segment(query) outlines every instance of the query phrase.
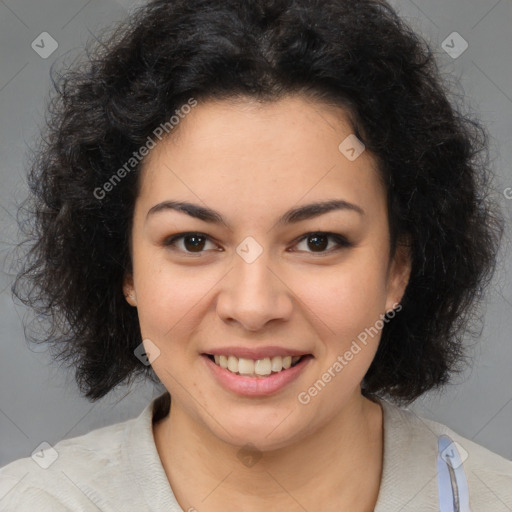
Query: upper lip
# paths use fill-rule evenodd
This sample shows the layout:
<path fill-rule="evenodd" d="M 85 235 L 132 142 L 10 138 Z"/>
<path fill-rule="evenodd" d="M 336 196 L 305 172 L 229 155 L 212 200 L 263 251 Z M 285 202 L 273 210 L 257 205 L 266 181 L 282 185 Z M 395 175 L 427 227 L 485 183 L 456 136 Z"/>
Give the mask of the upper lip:
<path fill-rule="evenodd" d="M 221 347 L 209 349 L 209 350 L 203 354 L 212 355 L 216 355 L 233 356 L 239 358 L 257 360 L 267 358 L 272 358 L 278 356 L 284 357 L 289 356 L 300 356 L 310 354 L 305 350 L 300 350 L 275 346 L 267 346 L 265 347 L 256 348 L 240 347 Z"/>

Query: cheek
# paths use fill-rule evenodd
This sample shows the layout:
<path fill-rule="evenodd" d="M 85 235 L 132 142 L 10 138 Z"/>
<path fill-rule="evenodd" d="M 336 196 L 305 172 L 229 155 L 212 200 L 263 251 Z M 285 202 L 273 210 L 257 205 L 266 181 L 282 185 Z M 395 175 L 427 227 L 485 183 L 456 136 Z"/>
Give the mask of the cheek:
<path fill-rule="evenodd" d="M 294 288 L 301 299 L 315 315 L 319 321 L 324 323 L 329 329 L 331 335 L 341 336 L 344 340 L 347 336 L 354 336 L 364 328 L 374 324 L 380 314 L 384 312 L 386 299 L 385 267 L 382 263 L 361 252 L 355 255 L 328 271 L 324 268 L 322 272 L 311 273 L 296 280 Z"/>
<path fill-rule="evenodd" d="M 204 308 L 208 306 L 208 293 L 218 282 L 221 276 L 212 271 L 202 271 L 197 267 L 191 267 L 173 265 L 160 255 L 154 254 L 149 257 L 140 259 L 138 266 L 134 266 L 134 277 L 137 296 L 137 308 L 143 337 L 157 340 L 158 345 L 164 345 L 167 340 L 178 340 L 186 337 L 199 325 L 198 317 L 204 314 Z"/>
<path fill-rule="evenodd" d="M 353 267 L 339 268 L 336 272 L 328 273 L 317 279 L 307 279 L 308 286 L 304 285 L 300 293 L 307 307 L 305 311 L 321 341 L 322 348 L 318 355 L 322 359 L 321 372 L 329 372 L 325 377 L 335 382 L 324 395 L 324 400 L 338 400 L 342 397 L 347 396 L 359 385 L 375 356 L 382 331 L 381 315 L 384 311 L 386 298 L 382 275 L 383 269 L 377 265 L 372 268 L 367 265 L 356 272 Z"/>
<path fill-rule="evenodd" d="M 154 262 L 138 274 L 137 305 L 140 326 L 143 339 L 149 338 L 159 349 L 159 355 L 152 363 L 153 369 L 159 378 L 173 395 L 180 396 L 182 392 L 182 384 L 187 383 L 188 390 L 198 397 L 202 394 L 200 383 L 188 369 L 198 362 L 197 348 L 193 343 L 189 343 L 190 337 L 200 323 L 200 318 L 206 314 L 204 307 L 207 303 L 207 294 L 214 284 L 204 276 L 194 275 L 190 269 L 177 268 L 173 269 L 169 264 L 160 266 Z M 183 396 L 183 401 L 187 401 L 187 396 Z"/>

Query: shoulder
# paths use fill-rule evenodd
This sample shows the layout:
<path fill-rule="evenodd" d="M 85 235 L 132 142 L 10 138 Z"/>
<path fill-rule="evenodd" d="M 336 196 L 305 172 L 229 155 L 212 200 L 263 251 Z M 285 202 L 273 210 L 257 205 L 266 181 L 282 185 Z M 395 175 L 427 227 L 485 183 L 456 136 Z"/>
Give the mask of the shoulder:
<path fill-rule="evenodd" d="M 460 435 L 445 425 L 422 417 L 410 410 L 401 408 L 385 400 L 380 399 L 384 414 L 384 460 L 383 485 L 392 485 L 401 480 L 404 490 L 404 501 L 416 496 L 418 504 L 429 501 L 433 504 L 432 510 L 439 510 L 439 464 L 445 461 L 450 467 L 446 474 L 452 473 L 463 474 L 467 482 L 467 488 L 472 512 L 484 511 L 491 512 L 508 511 L 512 510 L 512 462 L 467 438 Z M 388 492 L 384 488 L 383 495 Z"/>
<path fill-rule="evenodd" d="M 460 435 L 447 426 L 441 423 L 420 416 L 408 409 L 401 409 L 396 407 L 395 411 L 400 421 L 401 426 L 400 430 L 402 434 L 406 434 L 409 438 L 413 439 L 418 436 L 425 438 L 430 438 L 435 437 L 437 441 L 441 435 L 447 436 L 456 444 L 461 457 L 461 461 L 469 472 L 487 472 L 499 474 L 507 478 L 509 483 L 512 483 L 512 461 L 498 454 L 467 438 Z"/>
<path fill-rule="evenodd" d="M 134 419 L 92 431 L 85 435 L 61 441 L 53 446 L 45 444 L 31 456 L 14 461 L 0 469 L 0 510 L 7 512 L 32 512 L 36 509 L 40 512 L 61 512 L 75 510 L 101 510 L 107 511 L 116 510 L 109 505 L 117 491 L 115 483 L 121 481 L 123 473 L 129 466 L 124 448 L 127 434 L 137 419 Z"/>

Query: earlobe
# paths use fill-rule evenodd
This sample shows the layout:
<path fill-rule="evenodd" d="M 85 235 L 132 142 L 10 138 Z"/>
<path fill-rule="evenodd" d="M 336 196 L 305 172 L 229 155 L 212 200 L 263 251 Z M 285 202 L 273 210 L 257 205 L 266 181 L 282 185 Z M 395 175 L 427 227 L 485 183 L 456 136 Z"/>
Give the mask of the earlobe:
<path fill-rule="evenodd" d="M 402 240 L 397 246 L 395 256 L 390 271 L 388 293 L 388 299 L 386 305 L 386 311 L 390 311 L 396 307 L 401 301 L 409 282 L 412 265 L 412 260 L 409 240 Z"/>
<path fill-rule="evenodd" d="M 136 307 L 137 305 L 136 296 L 133 283 L 133 275 L 127 275 L 124 280 L 123 287 L 123 292 L 125 297 L 127 301 L 131 306 Z"/>

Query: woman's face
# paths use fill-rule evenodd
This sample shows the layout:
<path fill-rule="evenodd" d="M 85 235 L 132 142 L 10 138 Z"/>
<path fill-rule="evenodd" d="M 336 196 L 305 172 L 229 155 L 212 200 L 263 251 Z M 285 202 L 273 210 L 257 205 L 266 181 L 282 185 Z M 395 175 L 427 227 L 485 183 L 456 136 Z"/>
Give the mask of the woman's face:
<path fill-rule="evenodd" d="M 137 307 L 144 344 L 153 358 L 155 344 L 160 353 L 151 364 L 172 397 L 174 407 L 221 440 L 239 446 L 250 442 L 262 450 L 287 446 L 326 425 L 361 399 L 360 384 L 377 351 L 383 314 L 399 303 L 408 280 L 408 259 L 403 257 L 390 261 L 386 197 L 373 157 L 365 150 L 355 159 L 360 148 L 353 139 L 339 145 L 353 132 L 343 112 L 296 96 L 261 106 L 251 101 L 199 103 L 180 123 L 177 131 L 157 144 L 145 161 L 134 217 L 132 237 L 133 275 L 126 278 L 125 289 L 129 303 Z M 172 208 L 171 202 L 190 203 L 209 212 L 195 216 Z M 336 209 L 311 208 L 299 213 L 304 206 L 331 201 L 340 201 Z M 295 367 L 273 372 L 289 364 L 290 356 L 307 355 Z M 270 372 L 270 376 L 237 375 Z M 185 232 L 190 236 L 172 240 Z M 218 365 L 208 355 L 218 356 Z"/>

